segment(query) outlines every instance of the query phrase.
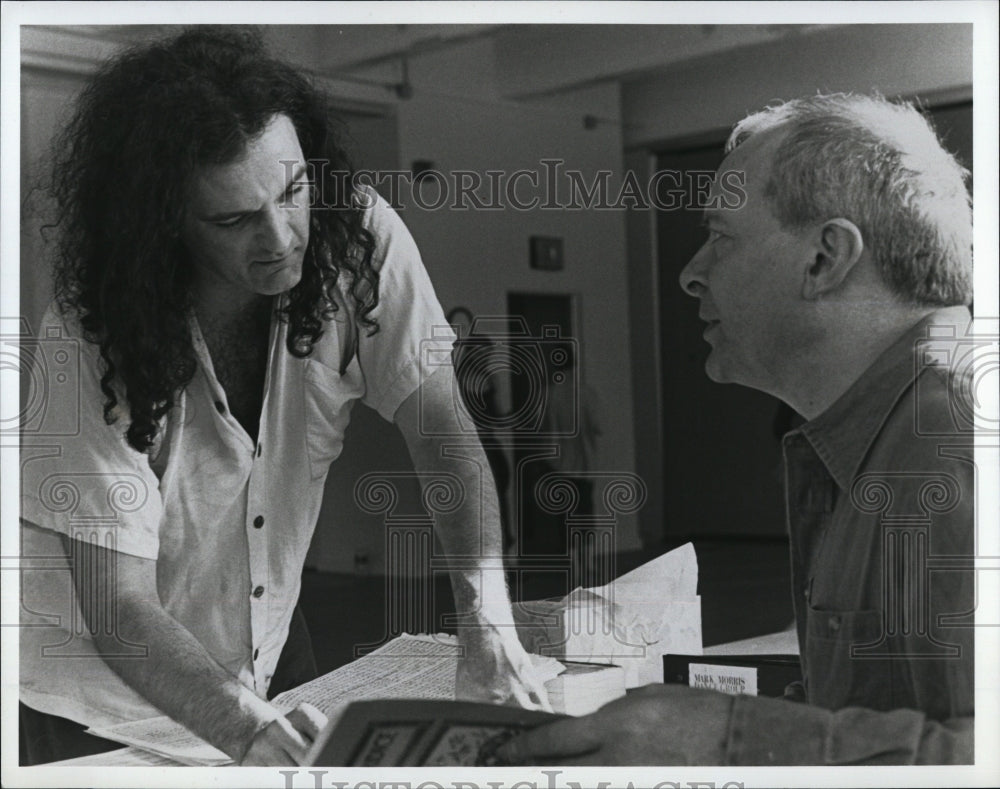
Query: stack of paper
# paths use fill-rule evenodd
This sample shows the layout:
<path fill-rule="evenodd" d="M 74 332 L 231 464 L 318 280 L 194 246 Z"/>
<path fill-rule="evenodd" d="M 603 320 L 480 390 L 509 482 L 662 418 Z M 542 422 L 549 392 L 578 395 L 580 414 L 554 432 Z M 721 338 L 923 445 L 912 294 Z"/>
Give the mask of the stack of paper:
<path fill-rule="evenodd" d="M 626 695 L 625 672 L 621 667 L 613 665 L 566 662 L 564 672 L 544 684 L 554 712 L 576 716 L 589 714 L 609 702 Z"/>

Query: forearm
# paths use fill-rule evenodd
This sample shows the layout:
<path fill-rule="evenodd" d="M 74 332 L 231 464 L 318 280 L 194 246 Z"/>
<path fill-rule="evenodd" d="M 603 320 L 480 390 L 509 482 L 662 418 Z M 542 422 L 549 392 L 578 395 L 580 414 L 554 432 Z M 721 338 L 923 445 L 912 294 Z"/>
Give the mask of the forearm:
<path fill-rule="evenodd" d="M 505 581 L 498 495 L 485 454 L 478 444 L 448 449 L 434 441 L 425 441 L 410 450 L 416 469 L 428 472 L 421 475 L 421 484 L 425 489 L 437 479 L 448 479 L 457 484 L 459 505 L 455 508 L 445 507 L 439 512 L 432 512 L 435 521 L 436 533 L 449 559 L 456 609 L 460 613 L 476 613 L 491 619 L 500 618 L 509 623 L 510 607 Z"/>
<path fill-rule="evenodd" d="M 517 637 L 505 581 L 498 500 L 491 470 L 480 444 L 463 432 L 455 410 L 463 405 L 454 402 L 451 369 L 443 366 L 421 384 L 420 389 L 409 396 L 397 411 L 396 420 L 404 436 L 434 518 L 437 534 L 449 558 L 459 623 L 459 636 L 469 649 L 468 659 L 460 662 L 456 679 L 457 696 L 547 708 L 545 689 L 535 675 L 529 659 Z M 443 482 L 451 489 L 442 500 L 427 488 Z M 434 436 L 463 437 L 462 442 Z"/>
<path fill-rule="evenodd" d="M 190 632 L 173 618 L 156 602 L 118 600 L 117 634 L 129 642 L 147 647 L 146 658 L 105 658 L 105 662 L 128 684 L 160 710 L 239 762 L 256 733 L 281 714 L 218 664 Z M 114 645 L 106 635 L 94 636 L 101 653 L 112 653 Z M 106 628 L 97 628 L 98 633 L 104 633 Z"/>
<path fill-rule="evenodd" d="M 973 743 L 974 719 L 970 717 L 940 722 L 929 720 L 918 710 L 902 709 L 884 712 L 861 708 L 847 708 L 833 712 L 824 709 L 777 699 L 738 697 L 733 706 L 727 741 L 726 758 L 729 764 L 763 765 L 940 764 L 972 763 L 974 756 Z"/>

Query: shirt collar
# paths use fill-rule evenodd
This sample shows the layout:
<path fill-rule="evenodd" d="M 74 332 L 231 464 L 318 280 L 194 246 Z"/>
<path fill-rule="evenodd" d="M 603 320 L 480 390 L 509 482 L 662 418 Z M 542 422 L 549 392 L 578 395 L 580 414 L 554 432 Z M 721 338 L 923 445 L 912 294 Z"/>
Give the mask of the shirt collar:
<path fill-rule="evenodd" d="M 936 323 L 964 329 L 972 319 L 966 306 L 956 306 L 935 311 L 917 323 L 881 354 L 838 400 L 819 416 L 803 425 L 800 430 L 810 443 L 839 487 L 846 491 L 852 483 L 875 438 L 897 402 L 912 384 L 918 371 L 913 354 L 916 342 L 929 336 L 929 327 Z"/>

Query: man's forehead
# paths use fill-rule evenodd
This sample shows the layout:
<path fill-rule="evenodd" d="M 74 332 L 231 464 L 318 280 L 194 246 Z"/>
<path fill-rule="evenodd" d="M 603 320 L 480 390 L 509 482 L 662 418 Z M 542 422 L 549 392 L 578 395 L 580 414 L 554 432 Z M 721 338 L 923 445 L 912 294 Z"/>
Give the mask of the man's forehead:
<path fill-rule="evenodd" d="M 774 154 L 786 135 L 786 130 L 780 126 L 750 136 L 727 155 L 717 172 L 720 174 L 728 170 L 741 170 L 758 178 L 769 173 Z"/>
<path fill-rule="evenodd" d="M 292 179 L 300 176 L 305 167 L 297 135 L 291 122 L 286 116 L 279 115 L 269 123 L 258 137 L 250 141 L 241 156 L 231 162 L 204 166 L 193 175 L 194 201 L 204 203 L 224 203 L 228 206 L 229 202 L 254 195 L 264 198 L 281 193 Z"/>
<path fill-rule="evenodd" d="M 747 207 L 750 203 L 762 199 L 771 176 L 773 159 L 777 149 L 786 135 L 786 130 L 779 127 L 752 135 L 727 155 L 718 169 L 712 189 L 712 196 L 721 198 L 726 210 L 710 209 L 705 211 L 705 221 L 724 221 L 727 214 L 731 215 L 736 210 Z M 738 205 L 734 206 L 726 198 L 736 187 L 743 195 Z"/>

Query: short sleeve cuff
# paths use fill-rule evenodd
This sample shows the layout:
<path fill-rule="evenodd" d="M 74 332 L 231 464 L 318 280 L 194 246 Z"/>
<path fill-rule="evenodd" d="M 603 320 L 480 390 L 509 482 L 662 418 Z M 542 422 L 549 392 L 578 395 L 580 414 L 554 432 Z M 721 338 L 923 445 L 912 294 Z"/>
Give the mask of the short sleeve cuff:
<path fill-rule="evenodd" d="M 60 534 L 73 539 L 83 539 L 109 549 L 141 558 L 154 560 L 158 558 L 159 544 L 158 537 L 159 507 L 153 502 L 148 502 L 146 507 L 126 514 L 117 521 L 92 519 L 75 521 L 68 512 L 55 512 L 35 495 L 25 493 L 22 497 L 22 520 L 42 529 Z"/>
<path fill-rule="evenodd" d="M 404 401 L 412 394 L 417 391 L 426 380 L 443 366 L 452 367 L 451 353 L 453 345 L 451 337 L 445 339 L 436 337 L 421 343 L 420 355 L 411 358 L 399 371 L 394 379 L 380 394 L 379 399 L 371 404 L 385 420 L 394 421 L 395 414 Z"/>

